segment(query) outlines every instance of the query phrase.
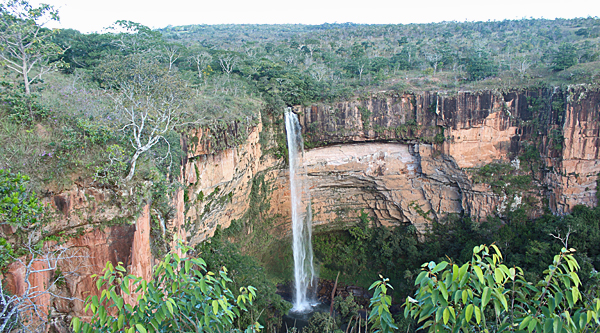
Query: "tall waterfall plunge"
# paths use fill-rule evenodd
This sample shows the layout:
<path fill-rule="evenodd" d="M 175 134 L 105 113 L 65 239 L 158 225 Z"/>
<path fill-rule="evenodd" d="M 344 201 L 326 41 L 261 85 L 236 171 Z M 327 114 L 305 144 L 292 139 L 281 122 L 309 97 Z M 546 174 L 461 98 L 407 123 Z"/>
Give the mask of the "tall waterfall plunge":
<path fill-rule="evenodd" d="M 315 273 L 313 263 L 313 255 L 311 235 L 312 233 L 312 214 L 310 202 L 310 197 L 306 183 L 306 171 L 303 166 L 302 159 L 304 154 L 303 143 L 300 126 L 297 115 L 288 108 L 285 112 L 285 118 L 289 156 L 289 166 L 291 197 L 291 205 L 293 240 L 294 274 L 294 283 L 295 289 L 292 312 L 304 312 L 311 309 L 311 305 L 308 294 L 308 287 L 312 284 L 315 277 Z"/>

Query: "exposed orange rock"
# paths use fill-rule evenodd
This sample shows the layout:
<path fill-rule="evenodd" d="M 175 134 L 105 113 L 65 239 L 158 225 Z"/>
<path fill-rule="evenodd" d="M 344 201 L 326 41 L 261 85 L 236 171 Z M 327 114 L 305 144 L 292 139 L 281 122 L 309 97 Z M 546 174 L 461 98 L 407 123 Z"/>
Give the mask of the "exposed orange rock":
<path fill-rule="evenodd" d="M 553 90 L 516 91 L 504 93 L 480 92 L 460 92 L 452 96 L 441 93 L 425 92 L 412 94 L 382 93 L 328 105 L 297 106 L 293 110 L 299 114 L 306 141 L 317 147 L 306 151 L 303 162 L 307 170 L 316 231 L 343 228 L 356 222 L 359 211 L 363 209 L 380 225 L 412 224 L 425 231 L 431 219 L 450 213 L 464 213 L 477 219 L 506 210 L 510 199 L 495 194 L 488 184 L 473 184 L 471 168 L 479 168 L 492 162 L 513 163 L 523 147 L 534 139 L 545 168 L 536 174 L 535 185 L 545 189 L 538 197 L 548 199 L 551 209 L 557 214 L 567 213 L 577 204 L 596 205 L 596 176 L 600 171 L 600 93 L 579 88 L 568 91 L 564 110 L 552 108 L 540 118 L 527 100 L 558 98 Z M 269 231 L 277 239 L 289 236 L 290 228 L 289 177 L 285 162 L 268 154 L 260 141 L 261 132 L 270 130 L 257 124 L 242 143 L 222 134 L 199 128 L 182 141 L 187 149 L 187 157 L 182 166 L 180 182 L 185 185 L 172 198 L 175 214 L 165 225 L 168 232 L 177 236 L 170 247 L 174 248 L 178 239 L 192 247 L 213 235 L 218 226 L 225 228 L 248 211 L 252 181 L 258 175 L 263 176 L 270 190 L 270 215 L 279 218 Z M 66 191 L 48 196 L 44 201 L 55 208 L 53 230 L 75 230 L 81 227 L 85 235 L 70 240 L 66 245 L 84 256 L 78 259 L 60 264 L 63 271 L 79 269 L 80 274 L 67 279 L 66 287 L 60 290 L 63 295 L 82 299 L 97 292 L 91 275 L 101 272 L 107 261 L 124 263 L 132 273 L 150 278 L 153 261 L 150 249 L 150 214 L 147 205 L 133 226 L 125 225 L 98 230 L 93 227 L 114 219 L 134 221 L 133 213 L 110 204 L 110 198 L 128 198 L 134 191 L 115 192 L 87 184 L 79 184 Z M 50 303 L 58 312 L 84 315 L 81 302 L 56 299 Z M 237 138 L 242 131 L 233 123 L 222 129 Z M 15 289 L 19 284 L 19 269 L 13 268 L 10 278 Z M 556 143 L 559 137 L 565 138 L 561 144 Z M 49 277 L 40 277 L 40 284 Z"/>
<path fill-rule="evenodd" d="M 260 124 L 256 127 L 251 129 L 245 142 L 235 147 L 222 150 L 214 153 L 206 154 L 206 150 L 189 150 L 188 155 L 188 162 L 184 165 L 182 183 L 186 184 L 188 202 L 185 203 L 184 216 L 179 210 L 177 216 L 177 229 L 184 240 L 190 245 L 194 245 L 213 235 L 218 225 L 224 228 L 229 226 L 232 220 L 241 218 L 250 206 L 248 200 L 251 188 L 251 180 L 259 173 L 264 172 L 276 174 L 280 172 L 279 168 L 281 161 L 268 156 L 263 156 L 263 151 L 258 139 L 263 126 Z M 181 198 L 177 200 L 177 206 L 180 210 L 184 206 L 182 193 Z"/>
<path fill-rule="evenodd" d="M 140 277 L 147 281 L 151 281 L 153 261 L 150 245 L 150 209 L 149 204 L 146 204 L 136 222 L 129 263 L 130 263 L 127 267 L 128 273 L 138 277 Z M 128 304 L 135 305 L 138 295 L 133 292 L 134 290 L 133 282 L 130 282 L 131 295 L 123 294 L 124 301 Z"/>
<path fill-rule="evenodd" d="M 503 93 L 481 92 L 460 92 L 452 96 L 433 92 L 409 94 L 383 93 L 331 105 L 317 105 L 295 108 L 304 126 L 303 132 L 310 142 L 316 145 L 373 141 L 397 141 L 411 145 L 424 141 L 434 143 L 435 151 L 441 152 L 458 167 L 452 170 L 454 176 L 470 176 L 463 172 L 469 168 L 479 168 L 490 163 L 511 163 L 528 140 L 538 140 L 539 150 L 546 169 L 536 184 L 541 188 L 549 188 L 548 193 L 540 193 L 540 198 L 547 197 L 551 208 L 557 214 L 567 213 L 577 204 L 596 205 L 596 181 L 600 168 L 598 154 L 600 123 L 600 93 L 581 87 L 572 87 L 565 93 L 556 90 L 544 89 Z M 498 198 L 487 185 L 469 183 L 469 189 L 461 188 L 463 210 L 475 217 L 485 217 L 502 209 L 506 198 Z M 564 111 L 548 105 L 554 100 L 567 99 Z M 530 105 L 533 100 L 549 101 L 538 110 Z M 444 144 L 437 144 L 436 134 L 440 133 L 443 127 Z M 562 145 L 555 144 L 553 137 L 565 137 Z M 429 163 L 422 163 L 421 167 L 425 169 Z"/>
<path fill-rule="evenodd" d="M 34 324 L 44 323 L 46 318 L 42 315 L 49 312 L 50 306 L 51 295 L 45 292 L 48 287 L 48 283 L 53 273 L 50 268 L 48 260 L 52 258 L 42 257 L 38 257 L 32 258 L 28 256 L 10 264 L 7 269 L 8 273 L 3 278 L 2 282 L 10 293 L 17 295 L 27 295 L 20 305 L 27 310 L 20 313 L 22 319 L 27 325 Z"/>

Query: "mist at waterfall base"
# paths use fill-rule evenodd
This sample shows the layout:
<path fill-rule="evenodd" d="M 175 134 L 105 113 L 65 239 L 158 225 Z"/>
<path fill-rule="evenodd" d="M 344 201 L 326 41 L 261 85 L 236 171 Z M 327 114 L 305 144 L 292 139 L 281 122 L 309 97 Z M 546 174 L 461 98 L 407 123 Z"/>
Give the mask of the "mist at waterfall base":
<path fill-rule="evenodd" d="M 297 115 L 288 108 L 285 112 L 285 121 L 289 158 L 289 168 L 291 199 L 291 209 L 293 241 L 292 245 L 294 264 L 294 288 L 292 313 L 305 313 L 313 311 L 313 306 L 318 305 L 313 288 L 316 278 L 313 261 L 312 236 L 312 214 L 308 189 L 306 182 L 306 171 L 303 166 L 302 160 L 304 152 L 300 126 Z M 309 290 L 313 290 L 312 294 Z"/>

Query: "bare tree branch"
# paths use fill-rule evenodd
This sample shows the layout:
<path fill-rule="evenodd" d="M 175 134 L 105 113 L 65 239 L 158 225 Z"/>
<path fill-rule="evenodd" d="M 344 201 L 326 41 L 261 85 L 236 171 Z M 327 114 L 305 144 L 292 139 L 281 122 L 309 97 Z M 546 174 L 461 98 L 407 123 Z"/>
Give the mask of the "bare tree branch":
<path fill-rule="evenodd" d="M 60 277 L 55 274 L 59 269 L 59 264 L 66 261 L 71 262 L 81 262 L 77 259 L 87 258 L 63 246 L 57 246 L 53 249 L 49 246 L 39 248 L 35 240 L 37 236 L 32 232 L 25 247 L 27 253 L 21 257 L 15 257 L 13 263 L 8 267 L 15 281 L 16 290 L 12 290 L 10 295 L 4 289 L 4 285 L 0 283 L 0 332 L 9 332 L 16 328 L 23 332 L 36 332 L 46 327 L 49 315 L 49 306 L 52 298 L 58 298 L 71 301 L 75 300 L 84 301 L 77 298 L 60 295 L 53 291 L 65 278 L 79 271 L 80 266 L 76 266 L 73 271 L 61 272 Z"/>

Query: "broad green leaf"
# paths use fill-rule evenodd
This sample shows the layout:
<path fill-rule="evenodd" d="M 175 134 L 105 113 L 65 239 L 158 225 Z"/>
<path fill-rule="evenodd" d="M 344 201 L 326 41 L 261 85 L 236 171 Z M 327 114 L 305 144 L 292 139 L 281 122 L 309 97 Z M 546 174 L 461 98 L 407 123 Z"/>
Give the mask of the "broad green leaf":
<path fill-rule="evenodd" d="M 503 264 L 498 267 L 502 270 L 502 273 L 503 271 L 505 277 L 511 276 L 510 275 L 510 271 L 508 267 L 505 265 Z"/>
<path fill-rule="evenodd" d="M 580 330 L 581 329 L 587 324 L 586 319 L 587 315 L 585 315 L 582 313 L 580 313 L 578 317 L 578 322 Z"/>
<path fill-rule="evenodd" d="M 420 285 L 424 278 L 427 277 L 428 273 L 427 271 L 422 271 L 417 277 L 415 281 L 415 285 Z M 378 281 L 372 285 L 369 289 L 369 290 L 373 288 L 379 281 Z"/>
<path fill-rule="evenodd" d="M 213 300 L 212 303 L 212 309 L 215 316 L 218 312 L 219 306 L 219 304 L 217 300 Z"/>
<path fill-rule="evenodd" d="M 448 263 L 444 261 L 441 262 L 435 266 L 435 267 L 432 271 L 433 275 L 434 274 L 445 269 L 447 267 Z"/>
<path fill-rule="evenodd" d="M 124 283 L 122 283 L 122 290 L 126 293 L 124 294 L 130 295 L 129 282 L 130 281 L 128 277 L 125 277 L 124 279 Z"/>
<path fill-rule="evenodd" d="M 210 314 L 209 306 L 206 306 L 204 309 L 204 314 L 205 324 L 208 325 L 210 321 L 210 319 L 209 312 Z"/>
<path fill-rule="evenodd" d="M 493 244 L 489 247 L 492 247 L 495 251 L 498 256 L 502 259 L 502 255 L 501 252 L 498 247 L 494 244 Z"/>
<path fill-rule="evenodd" d="M 473 314 L 474 309 L 473 308 L 473 304 L 470 304 L 466 307 L 465 312 L 465 318 L 468 324 L 468 321 L 469 323 L 471 319 Z"/>
<path fill-rule="evenodd" d="M 538 320 L 534 318 L 532 318 L 527 328 L 529 333 L 533 332 L 535 329 L 538 323 Z"/>
<path fill-rule="evenodd" d="M 574 305 L 573 296 L 573 292 L 572 294 L 571 290 L 566 290 L 565 293 L 567 301 L 568 302 L 570 307 L 572 308 Z"/>
<path fill-rule="evenodd" d="M 494 278 L 497 284 L 503 284 L 503 273 L 501 269 L 500 268 L 496 268 L 494 271 Z"/>
<path fill-rule="evenodd" d="M 581 282 L 579 278 L 577 273 L 572 271 L 572 272 L 569 273 L 569 274 L 574 282 L 575 282 L 575 286 L 577 286 L 581 285 Z"/>
<path fill-rule="evenodd" d="M 505 295 L 502 294 L 498 292 L 498 295 L 497 295 L 501 302 L 505 310 L 508 311 L 508 304 Z"/>
<path fill-rule="evenodd" d="M 147 331 L 145 327 L 141 324 L 136 324 L 135 327 L 140 333 L 147 333 Z"/>
<path fill-rule="evenodd" d="M 519 330 L 523 330 L 526 326 L 527 327 L 532 318 L 531 316 L 526 316 L 528 317 L 525 317 L 519 326 Z"/>
<path fill-rule="evenodd" d="M 438 307 L 436 311 L 435 320 L 435 321 L 439 321 L 442 320 L 444 312 L 445 309 L 441 307 Z M 381 317 L 381 314 L 380 315 Z"/>
<path fill-rule="evenodd" d="M 462 281 L 467 271 L 468 267 L 468 263 L 464 263 L 463 266 L 460 267 L 459 272 L 459 280 Z"/>
<path fill-rule="evenodd" d="M 555 309 L 556 305 L 555 299 L 549 295 L 548 298 L 548 302 L 549 312 L 553 313 Z"/>
<path fill-rule="evenodd" d="M 543 332 L 546 333 L 547 333 L 551 332 L 553 324 L 553 322 L 552 318 L 546 318 L 544 322 Z"/>
<path fill-rule="evenodd" d="M 78 317 L 74 317 L 72 321 L 72 324 L 74 332 L 79 332 L 79 331 L 81 327 L 81 323 L 79 318 Z"/>
<path fill-rule="evenodd" d="M 547 306 L 543 306 L 541 307 L 542 313 L 546 318 L 550 318 L 551 316 L 551 314 L 549 308 Z"/>
<path fill-rule="evenodd" d="M 491 296 L 491 291 L 489 287 L 485 287 L 482 294 L 482 310 L 485 309 L 486 306 L 490 300 Z"/>
<path fill-rule="evenodd" d="M 452 281 L 455 281 L 459 279 L 459 269 L 458 265 L 454 264 L 452 267 Z"/>
<path fill-rule="evenodd" d="M 562 325 L 561 321 L 559 317 L 555 317 L 554 319 L 553 326 L 553 332 L 556 333 L 560 333 L 562 329 Z"/>
<path fill-rule="evenodd" d="M 443 297 L 445 301 L 448 301 L 448 292 L 445 285 L 443 281 L 440 281 L 438 285 Z"/>
<path fill-rule="evenodd" d="M 564 311 L 562 315 L 564 315 L 562 316 L 566 319 L 566 323 L 567 327 L 569 325 L 573 325 L 574 323 L 568 311 Z"/>
<path fill-rule="evenodd" d="M 123 314 L 120 314 L 118 317 L 117 326 L 119 330 L 123 328 L 124 324 L 124 320 L 125 318 Z"/>
<path fill-rule="evenodd" d="M 451 306 L 449 306 L 447 307 L 451 314 L 454 319 L 456 319 L 456 316 L 454 308 Z"/>
<path fill-rule="evenodd" d="M 561 292 L 557 292 L 555 295 L 556 302 L 556 306 L 560 306 L 563 300 L 563 293 Z"/>
<path fill-rule="evenodd" d="M 480 282 L 481 283 L 483 284 L 485 282 L 482 270 L 479 266 L 473 266 L 473 268 Z"/>
<path fill-rule="evenodd" d="M 502 306 L 500 302 L 496 299 L 493 299 L 494 308 L 496 315 L 496 316 L 500 316 L 501 310 L 502 310 Z"/>
<path fill-rule="evenodd" d="M 481 322 L 481 311 L 479 307 L 477 305 L 474 309 L 477 324 L 480 324 Z"/>
<path fill-rule="evenodd" d="M 448 323 L 450 315 L 450 313 L 448 309 L 449 308 L 445 308 L 443 312 L 443 321 L 445 326 Z"/>

